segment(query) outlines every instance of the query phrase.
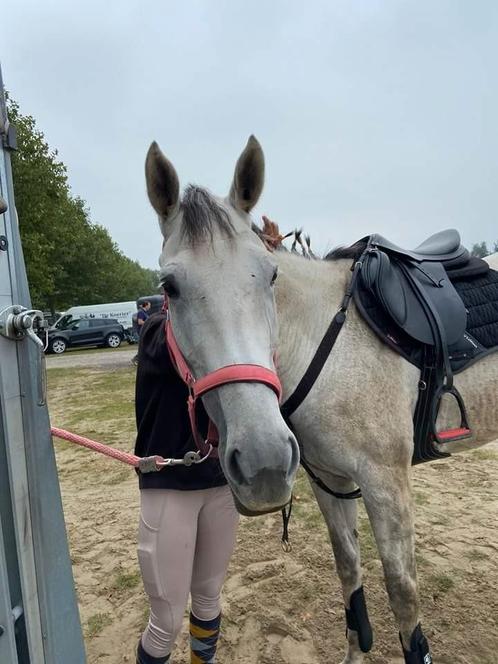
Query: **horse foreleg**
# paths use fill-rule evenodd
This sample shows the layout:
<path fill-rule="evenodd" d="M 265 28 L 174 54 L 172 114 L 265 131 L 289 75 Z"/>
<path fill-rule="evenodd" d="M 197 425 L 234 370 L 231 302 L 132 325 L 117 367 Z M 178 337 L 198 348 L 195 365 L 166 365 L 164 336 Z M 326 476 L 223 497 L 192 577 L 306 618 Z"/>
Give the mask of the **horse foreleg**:
<path fill-rule="evenodd" d="M 369 651 L 372 643 L 372 633 L 368 618 L 362 587 L 362 576 L 358 535 L 356 528 L 357 518 L 357 501 L 338 499 L 326 493 L 315 484 L 311 483 L 320 508 L 325 519 L 328 529 L 336 563 L 337 570 L 342 586 L 343 596 L 346 610 L 348 649 L 342 664 L 361 664 L 363 660 L 363 653 Z M 350 492 L 354 487 L 346 483 L 334 482 L 334 488 L 342 492 Z"/>
<path fill-rule="evenodd" d="M 382 562 L 386 584 L 391 606 L 398 623 L 406 664 L 428 664 L 432 662 L 427 641 L 418 622 L 419 607 L 418 602 L 415 556 L 415 539 L 413 509 L 409 472 L 409 468 L 395 468 L 377 467 L 374 471 L 370 468 L 368 476 L 362 486 L 363 497 Z"/>

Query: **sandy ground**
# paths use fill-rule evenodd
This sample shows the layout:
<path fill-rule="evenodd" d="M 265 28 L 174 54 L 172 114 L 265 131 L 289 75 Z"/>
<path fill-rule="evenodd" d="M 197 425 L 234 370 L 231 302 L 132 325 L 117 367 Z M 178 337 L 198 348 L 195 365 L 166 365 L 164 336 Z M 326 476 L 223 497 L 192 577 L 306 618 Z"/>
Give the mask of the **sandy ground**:
<path fill-rule="evenodd" d="M 284 554 L 280 545 L 281 525 L 279 515 L 242 520 L 237 545 L 224 591 L 224 628 L 217 661 L 221 664 L 340 664 L 345 648 L 343 604 L 325 527 L 303 475 L 299 477 L 295 492 L 298 497 L 291 526 L 292 553 Z M 437 664 L 497 664 L 498 658 L 498 444 L 414 469 L 421 619 Z M 147 603 L 141 587 L 136 554 L 138 492 L 133 471 L 120 464 L 64 443 L 56 443 L 65 514 L 89 664 L 135 663 L 134 648 L 147 619 Z M 130 369 L 111 372 L 79 371 L 75 383 L 66 371 L 50 372 L 50 406 L 52 422 L 128 450 L 133 446 L 133 373 Z M 375 635 L 374 648 L 364 661 L 371 663 L 402 662 L 397 630 L 389 608 L 380 565 L 368 522 L 361 508 L 360 526 L 366 596 Z M 173 664 L 188 664 L 186 623 L 173 658 Z M 72 390 L 67 390 L 68 380 L 72 381 Z"/>

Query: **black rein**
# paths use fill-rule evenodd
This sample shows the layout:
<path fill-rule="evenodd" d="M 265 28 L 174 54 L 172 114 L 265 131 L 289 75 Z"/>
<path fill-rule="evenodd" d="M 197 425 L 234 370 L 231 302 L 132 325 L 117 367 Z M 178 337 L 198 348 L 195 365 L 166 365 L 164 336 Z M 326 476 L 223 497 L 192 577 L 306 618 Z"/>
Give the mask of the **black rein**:
<path fill-rule="evenodd" d="M 363 264 L 363 258 L 369 249 L 368 245 L 362 254 L 352 267 L 353 274 L 340 307 L 332 320 L 313 357 L 306 371 L 294 391 L 281 407 L 281 413 L 288 426 L 293 429 L 290 419 L 291 416 L 302 403 L 311 390 L 322 370 L 331 352 L 346 319 L 347 311 L 356 287 L 357 279 Z M 313 482 L 326 493 L 340 499 L 356 499 L 362 496 L 360 487 L 348 493 L 336 492 L 326 485 L 311 469 L 305 459 L 302 447 L 298 442 L 300 449 L 301 464 Z"/>

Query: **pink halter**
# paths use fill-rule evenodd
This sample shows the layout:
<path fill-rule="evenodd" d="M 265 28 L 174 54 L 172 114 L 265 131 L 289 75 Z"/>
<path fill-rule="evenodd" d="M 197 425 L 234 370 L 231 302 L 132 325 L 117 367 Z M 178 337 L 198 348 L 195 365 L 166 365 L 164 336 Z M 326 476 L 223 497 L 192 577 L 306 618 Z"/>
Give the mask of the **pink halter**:
<path fill-rule="evenodd" d="M 264 384 L 275 392 L 280 402 L 282 394 L 282 389 L 280 381 L 276 373 L 262 366 L 253 364 L 235 364 L 222 367 L 198 379 L 194 378 L 177 344 L 173 331 L 169 314 L 165 326 L 166 342 L 171 359 L 179 375 L 189 390 L 188 409 L 192 433 L 196 444 L 202 455 L 217 456 L 218 432 L 213 422 L 209 420 L 207 439 L 204 441 L 198 430 L 196 418 L 196 405 L 197 399 L 211 390 L 226 384 L 237 382 L 256 382 Z M 165 297 L 164 311 L 168 312 L 168 301 Z"/>

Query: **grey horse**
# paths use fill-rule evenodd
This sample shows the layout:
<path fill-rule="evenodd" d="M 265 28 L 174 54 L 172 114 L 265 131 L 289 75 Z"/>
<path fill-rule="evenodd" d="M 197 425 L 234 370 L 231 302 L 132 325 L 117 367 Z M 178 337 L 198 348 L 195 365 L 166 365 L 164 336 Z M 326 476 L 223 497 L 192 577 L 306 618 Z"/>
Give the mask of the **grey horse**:
<path fill-rule="evenodd" d="M 313 472 L 336 491 L 347 492 L 360 485 L 383 566 L 390 603 L 399 627 L 406 663 L 425 664 L 432 661 L 419 625 L 411 470 L 413 443 L 413 417 L 420 371 L 380 342 L 352 305 L 335 346 L 310 394 L 292 417 L 292 433 L 281 416 L 277 397 L 266 385 L 243 383 L 227 384 L 203 396 L 204 404 L 220 435 L 219 459 L 238 505 L 245 513 L 256 514 L 278 509 L 289 500 L 299 460 L 296 435 Z M 175 168 L 153 142 L 146 158 L 146 181 L 150 200 L 158 215 L 164 242 L 160 261 L 162 282 L 169 296 L 172 325 L 180 347 L 196 378 L 225 365 L 252 362 L 274 370 L 275 352 L 285 398 L 291 394 L 305 371 L 341 301 L 350 279 L 351 260 L 310 261 L 289 252 L 269 253 L 253 228 L 249 213 L 261 195 L 264 179 L 264 156 L 258 141 L 251 136 L 237 163 L 228 197 L 217 198 L 200 188 L 189 186 L 182 197 Z M 312 485 L 329 531 L 346 608 L 356 614 L 347 634 L 347 652 L 341 664 L 360 664 L 364 658 L 361 640 L 364 603 L 354 606 L 362 587 L 356 504 L 333 497 Z M 498 354 L 491 354 L 456 377 L 456 385 L 463 396 L 477 435 L 472 448 L 498 439 Z M 452 420 L 451 406 L 443 404 L 439 420 Z"/>

